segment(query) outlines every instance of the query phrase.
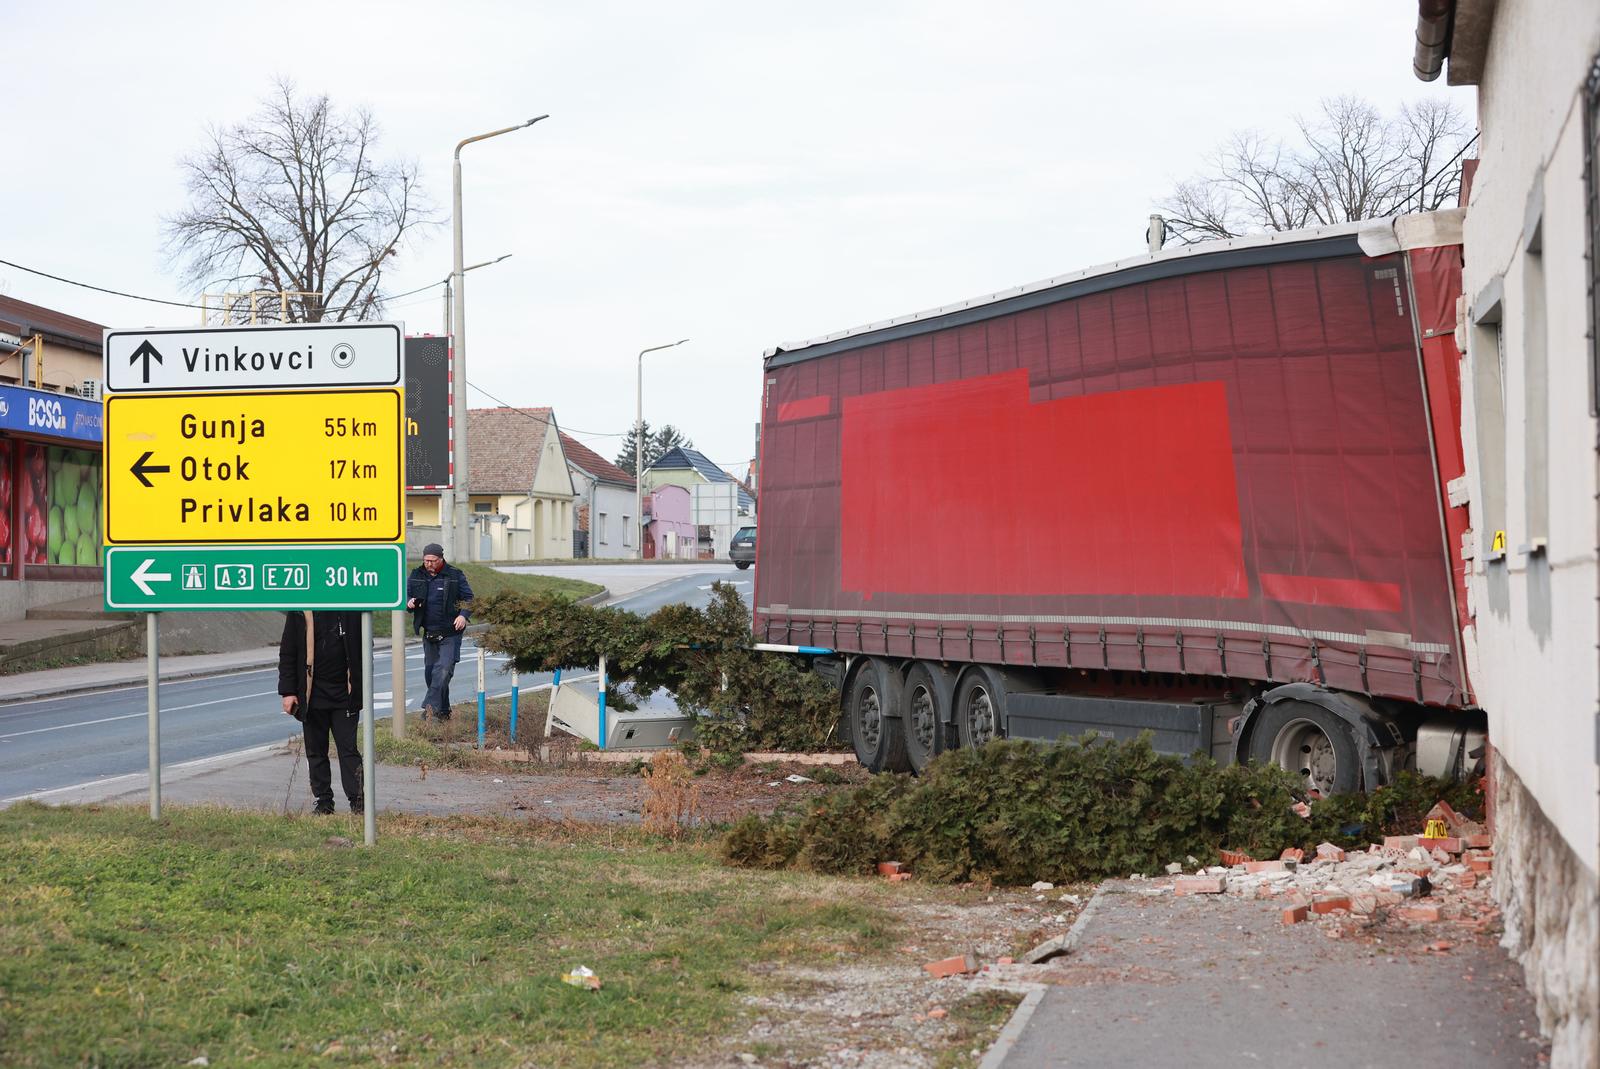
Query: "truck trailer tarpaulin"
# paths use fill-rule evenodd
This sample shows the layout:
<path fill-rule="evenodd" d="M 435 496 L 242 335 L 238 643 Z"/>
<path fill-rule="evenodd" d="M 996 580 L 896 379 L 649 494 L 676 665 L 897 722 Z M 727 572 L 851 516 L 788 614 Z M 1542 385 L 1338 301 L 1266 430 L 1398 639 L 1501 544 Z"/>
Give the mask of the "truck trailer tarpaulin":
<path fill-rule="evenodd" d="M 1447 212 L 1186 247 L 771 351 L 765 361 L 755 628 L 758 640 L 876 656 L 901 669 L 921 659 L 959 672 L 968 663 L 1038 669 L 1031 689 L 1063 689 L 1072 675 L 1101 695 L 1130 695 L 1162 675 L 1170 698 L 1203 699 L 1301 681 L 1332 692 L 1452 709 L 1472 704 L 1461 655 L 1465 509 L 1449 507 L 1444 486 L 1462 473 L 1454 296 L 1460 292 L 1459 213 Z"/>

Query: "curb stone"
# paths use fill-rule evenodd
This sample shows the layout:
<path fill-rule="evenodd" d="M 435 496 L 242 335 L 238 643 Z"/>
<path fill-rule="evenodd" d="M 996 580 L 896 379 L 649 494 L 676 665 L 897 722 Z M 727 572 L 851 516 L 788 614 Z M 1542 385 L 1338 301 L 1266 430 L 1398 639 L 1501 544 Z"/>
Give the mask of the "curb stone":
<path fill-rule="evenodd" d="M 1016 984 L 994 983 L 993 988 L 1003 990 L 1025 991 L 1026 995 L 979 1064 L 978 1069 L 1002 1069 L 1004 1062 L 1020 1038 L 1048 988 L 1044 983 L 1022 983 Z M 1070 953 L 1080 940 L 1090 918 L 1106 891 L 1104 883 L 1095 891 L 1061 941 L 1060 949 L 1061 953 Z"/>

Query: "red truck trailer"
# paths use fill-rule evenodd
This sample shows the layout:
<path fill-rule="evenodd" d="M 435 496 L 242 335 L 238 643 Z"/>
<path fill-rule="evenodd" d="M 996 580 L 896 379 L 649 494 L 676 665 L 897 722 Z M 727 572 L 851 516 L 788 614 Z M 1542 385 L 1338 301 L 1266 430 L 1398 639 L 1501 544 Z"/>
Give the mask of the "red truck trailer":
<path fill-rule="evenodd" d="M 1052 739 L 1093 730 L 1121 738 L 1150 730 L 1160 751 L 1279 762 L 1322 793 L 1378 786 L 1402 767 L 1462 775 L 1482 757 L 1483 732 L 1462 657 L 1467 509 L 1449 505 L 1449 484 L 1462 476 L 1455 297 L 1460 293 L 1460 212 L 1442 212 L 1182 247 L 771 350 L 765 355 L 754 623 L 758 643 L 805 655 L 840 688 L 843 721 L 865 766 L 917 770 L 943 749 L 1003 736 Z"/>

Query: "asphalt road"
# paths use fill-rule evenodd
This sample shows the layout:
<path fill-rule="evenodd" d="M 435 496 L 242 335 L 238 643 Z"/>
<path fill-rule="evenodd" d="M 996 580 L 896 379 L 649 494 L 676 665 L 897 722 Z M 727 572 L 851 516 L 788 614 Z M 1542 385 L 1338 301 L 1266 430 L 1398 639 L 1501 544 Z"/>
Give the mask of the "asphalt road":
<path fill-rule="evenodd" d="M 146 695 L 143 685 L 0 706 L 0 800 L 148 769 Z M 168 765 L 282 741 L 298 732 L 298 724 L 280 711 L 275 666 L 198 679 L 169 681 L 161 683 L 161 762 Z M 476 646 L 468 637 L 450 690 L 456 705 L 476 695 Z M 392 688 L 389 651 L 380 649 L 374 663 L 375 708 L 381 717 L 391 712 Z M 407 708 L 419 709 L 423 693 L 421 647 L 408 648 L 406 684 Z M 504 658 L 487 656 L 486 693 L 496 697 L 510 692 L 510 676 L 499 671 Z M 523 688 L 549 681 L 548 675 L 522 677 Z"/>
<path fill-rule="evenodd" d="M 670 578 L 621 597 L 615 597 L 606 604 L 645 616 L 669 604 L 684 604 L 703 609 L 710 605 L 712 583 L 720 581 L 733 585 L 748 606 L 752 603 L 754 587 L 753 571 L 739 571 L 732 565 L 709 565 L 695 572 Z"/>
<path fill-rule="evenodd" d="M 0 800 L 147 770 L 146 688 L 139 685 L 97 692 L 0 705 Z M 161 684 L 161 762 L 165 766 L 280 742 L 297 732 L 298 724 L 282 714 L 276 690 L 276 668 L 263 668 L 198 679 L 168 681 Z M 642 575 L 620 585 L 633 590 L 609 604 L 645 615 L 665 605 L 682 602 L 704 608 L 709 602 L 711 584 L 718 579 L 735 583 L 748 604 L 753 595 L 752 573 L 728 564 L 691 565 L 630 566 Z M 476 646 L 468 637 L 452 686 L 452 700 L 458 704 L 476 694 Z M 392 691 L 389 653 L 381 649 L 374 662 L 376 707 L 380 717 L 390 713 Z M 423 695 L 421 647 L 413 646 L 407 654 L 407 708 L 418 710 Z M 492 698 L 510 693 L 510 677 L 498 671 L 505 659 L 491 655 L 487 657 L 486 692 Z M 549 675 L 522 677 L 523 688 L 548 682 Z M 589 572 L 606 573 L 629 565 L 589 566 Z M 571 568 L 550 567 L 548 574 L 572 575 Z"/>

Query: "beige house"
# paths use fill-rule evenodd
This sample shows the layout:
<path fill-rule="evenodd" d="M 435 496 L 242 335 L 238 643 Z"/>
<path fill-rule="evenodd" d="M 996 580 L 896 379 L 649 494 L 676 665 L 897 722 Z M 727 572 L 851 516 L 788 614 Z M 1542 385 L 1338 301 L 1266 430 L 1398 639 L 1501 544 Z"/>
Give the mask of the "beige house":
<path fill-rule="evenodd" d="M 471 409 L 468 414 L 469 483 L 472 523 L 465 549 L 455 552 L 458 560 L 570 559 L 573 555 L 574 488 L 551 407 Z M 435 494 L 407 495 L 408 525 L 425 528 L 439 526 L 439 495 Z"/>
<path fill-rule="evenodd" d="M 26 386 L 71 394 L 86 394 L 92 399 L 98 398 L 99 384 L 103 370 L 101 325 L 70 315 L 0 295 L 0 384 Z"/>

